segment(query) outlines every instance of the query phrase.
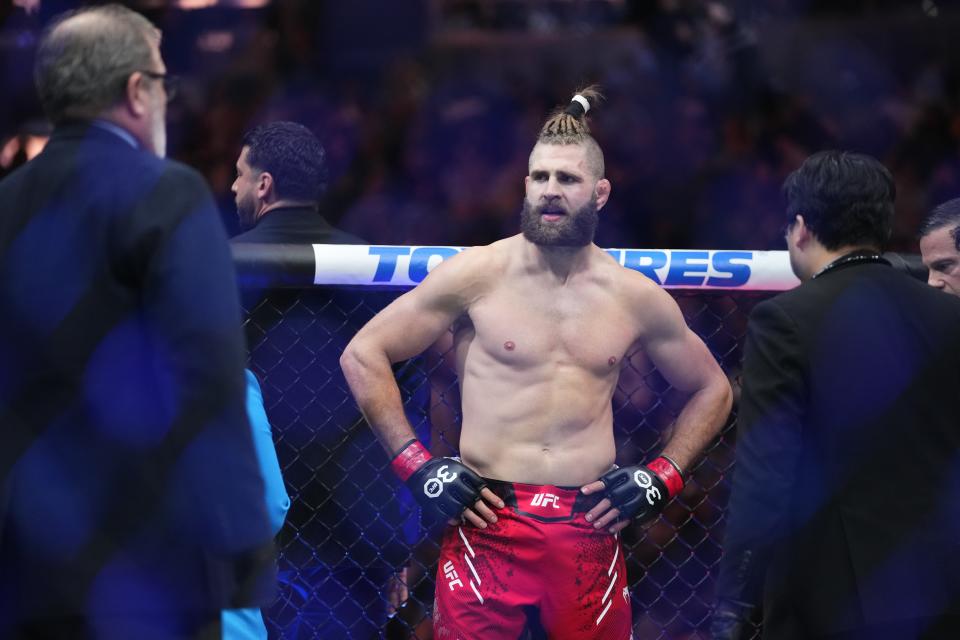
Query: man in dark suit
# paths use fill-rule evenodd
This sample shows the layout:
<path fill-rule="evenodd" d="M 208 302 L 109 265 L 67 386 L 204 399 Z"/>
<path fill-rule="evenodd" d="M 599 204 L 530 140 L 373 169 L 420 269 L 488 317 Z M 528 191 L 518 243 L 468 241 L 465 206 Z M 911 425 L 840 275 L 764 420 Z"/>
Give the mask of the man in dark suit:
<path fill-rule="evenodd" d="M 792 268 L 803 284 L 758 305 L 751 314 L 746 345 L 734 476 L 713 627 L 714 639 L 750 638 L 745 623 L 755 607 L 762 607 L 763 639 L 936 640 L 960 637 L 960 430 L 956 399 L 960 384 L 960 302 L 891 267 L 879 254 L 891 233 L 895 189 L 890 173 L 872 157 L 832 151 L 813 155 L 785 181 L 788 224 L 786 236 Z"/>
<path fill-rule="evenodd" d="M 284 269 L 274 273 L 264 265 L 277 260 L 266 260 L 253 266 L 240 264 L 241 292 L 248 315 L 246 324 L 251 367 L 262 379 L 267 411 L 278 438 L 278 453 L 293 500 L 286 533 L 281 533 L 281 585 L 292 600 L 299 594 L 310 594 L 299 604 L 298 620 L 284 619 L 292 613 L 288 605 L 272 614 L 273 623 L 292 631 L 299 620 L 321 637 L 379 637 L 386 622 L 387 606 L 384 594 L 390 578 L 408 557 L 404 538 L 404 508 L 388 483 L 378 481 L 388 462 L 349 396 L 338 360 L 349 339 L 391 295 L 319 288 L 280 288 Z M 242 259 L 244 249 L 253 249 L 263 258 L 264 245 L 367 244 L 362 240 L 330 225 L 318 210 L 328 182 L 325 152 L 318 138 L 300 123 L 272 122 L 255 127 L 244 136 L 232 188 L 243 233 L 232 238 L 235 254 Z M 404 377 L 406 389 L 425 388 L 409 366 Z M 276 247 L 280 255 L 292 255 L 294 247 Z M 290 378 L 291 367 L 297 367 L 295 379 Z M 293 261 L 282 259 L 285 269 Z"/>
<path fill-rule="evenodd" d="M 243 343 L 229 247 L 211 195 L 199 173 L 165 159 L 165 106 L 172 88 L 159 52 L 160 32 L 141 16 L 116 4 L 61 15 L 45 32 L 38 47 L 35 76 L 42 103 L 56 126 L 46 150 L 0 183 L 0 481 L 0 638 L 218 638 L 221 608 L 263 605 L 271 600 L 273 550 L 260 475 L 244 404 Z"/>
<path fill-rule="evenodd" d="M 365 242 L 330 225 L 319 213 L 319 202 L 326 189 L 328 178 L 325 151 L 316 136 L 302 124 L 280 121 L 257 126 L 244 136 L 241 152 L 236 164 L 237 176 L 231 188 L 235 195 L 240 225 L 244 232 L 231 239 L 235 243 L 361 244 Z"/>

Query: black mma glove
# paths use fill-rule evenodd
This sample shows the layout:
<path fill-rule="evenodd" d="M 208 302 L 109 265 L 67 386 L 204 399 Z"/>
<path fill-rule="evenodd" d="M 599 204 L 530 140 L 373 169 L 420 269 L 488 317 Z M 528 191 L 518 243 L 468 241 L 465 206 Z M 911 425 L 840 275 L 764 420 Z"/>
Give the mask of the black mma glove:
<path fill-rule="evenodd" d="M 619 512 L 622 519 L 636 518 L 643 522 L 649 521 L 658 515 L 669 500 L 682 490 L 684 482 L 678 466 L 666 457 L 660 457 L 645 465 L 635 465 L 615 469 L 603 475 L 600 479 L 605 485 L 604 495 Z"/>
<path fill-rule="evenodd" d="M 433 458 L 418 440 L 412 440 L 405 444 L 391 462 L 391 467 L 400 479 L 405 482 L 420 505 L 429 511 L 447 518 L 459 518 L 466 508 L 472 506 L 480 497 L 480 492 L 485 486 L 483 479 L 457 459 L 448 457 Z"/>

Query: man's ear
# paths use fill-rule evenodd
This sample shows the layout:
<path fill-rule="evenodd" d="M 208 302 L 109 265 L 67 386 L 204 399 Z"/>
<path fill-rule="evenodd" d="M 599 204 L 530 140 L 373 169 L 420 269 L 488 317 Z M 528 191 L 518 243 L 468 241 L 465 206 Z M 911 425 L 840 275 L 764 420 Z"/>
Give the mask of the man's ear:
<path fill-rule="evenodd" d="M 609 198 L 611 191 L 611 184 L 608 179 L 603 178 L 598 181 L 595 188 L 596 200 L 596 207 L 598 211 L 600 209 L 605 205 Z"/>
<path fill-rule="evenodd" d="M 794 222 L 796 237 L 796 244 L 798 248 L 805 248 L 814 237 L 812 232 L 806 224 L 802 214 L 797 214 Z"/>
<path fill-rule="evenodd" d="M 149 90 L 146 77 L 140 72 L 134 72 L 127 77 L 123 99 L 123 106 L 128 113 L 138 119 L 145 117 L 149 110 L 150 106 Z"/>
<path fill-rule="evenodd" d="M 261 201 L 268 202 L 274 199 L 274 180 L 271 173 L 263 171 L 258 176 L 256 190 L 256 195 Z"/>

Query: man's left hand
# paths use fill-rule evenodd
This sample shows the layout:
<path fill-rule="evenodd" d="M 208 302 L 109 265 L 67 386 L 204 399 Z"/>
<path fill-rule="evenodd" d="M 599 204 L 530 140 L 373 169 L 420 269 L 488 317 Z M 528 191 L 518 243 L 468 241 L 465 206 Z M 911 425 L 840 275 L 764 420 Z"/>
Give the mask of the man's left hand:
<path fill-rule="evenodd" d="M 603 493 L 603 499 L 588 512 L 585 517 L 588 522 L 592 522 L 597 530 L 608 526 L 611 533 L 616 533 L 625 528 L 632 518 L 636 518 L 642 522 L 650 521 L 658 515 L 666 504 L 683 486 L 679 473 L 674 471 L 674 467 L 663 458 L 657 458 L 649 466 L 636 465 L 615 469 L 603 475 L 599 480 L 581 487 L 581 491 L 586 495 Z"/>

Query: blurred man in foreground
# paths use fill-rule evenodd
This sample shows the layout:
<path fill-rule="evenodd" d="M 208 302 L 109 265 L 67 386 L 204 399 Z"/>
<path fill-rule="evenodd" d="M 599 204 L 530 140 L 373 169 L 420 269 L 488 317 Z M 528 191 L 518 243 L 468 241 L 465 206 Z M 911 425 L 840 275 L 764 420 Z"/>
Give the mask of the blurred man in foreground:
<path fill-rule="evenodd" d="M 0 472 L 0 636 L 19 638 L 219 638 L 222 608 L 267 605 L 272 591 L 272 538 L 244 400 L 243 347 L 234 275 L 224 231 L 208 188 L 196 171 L 165 159 L 165 106 L 173 88 L 159 52 L 160 32 L 140 15 L 115 4 L 65 13 L 46 29 L 38 47 L 35 76 L 42 103 L 56 128 L 44 152 L 0 182 Z"/>

